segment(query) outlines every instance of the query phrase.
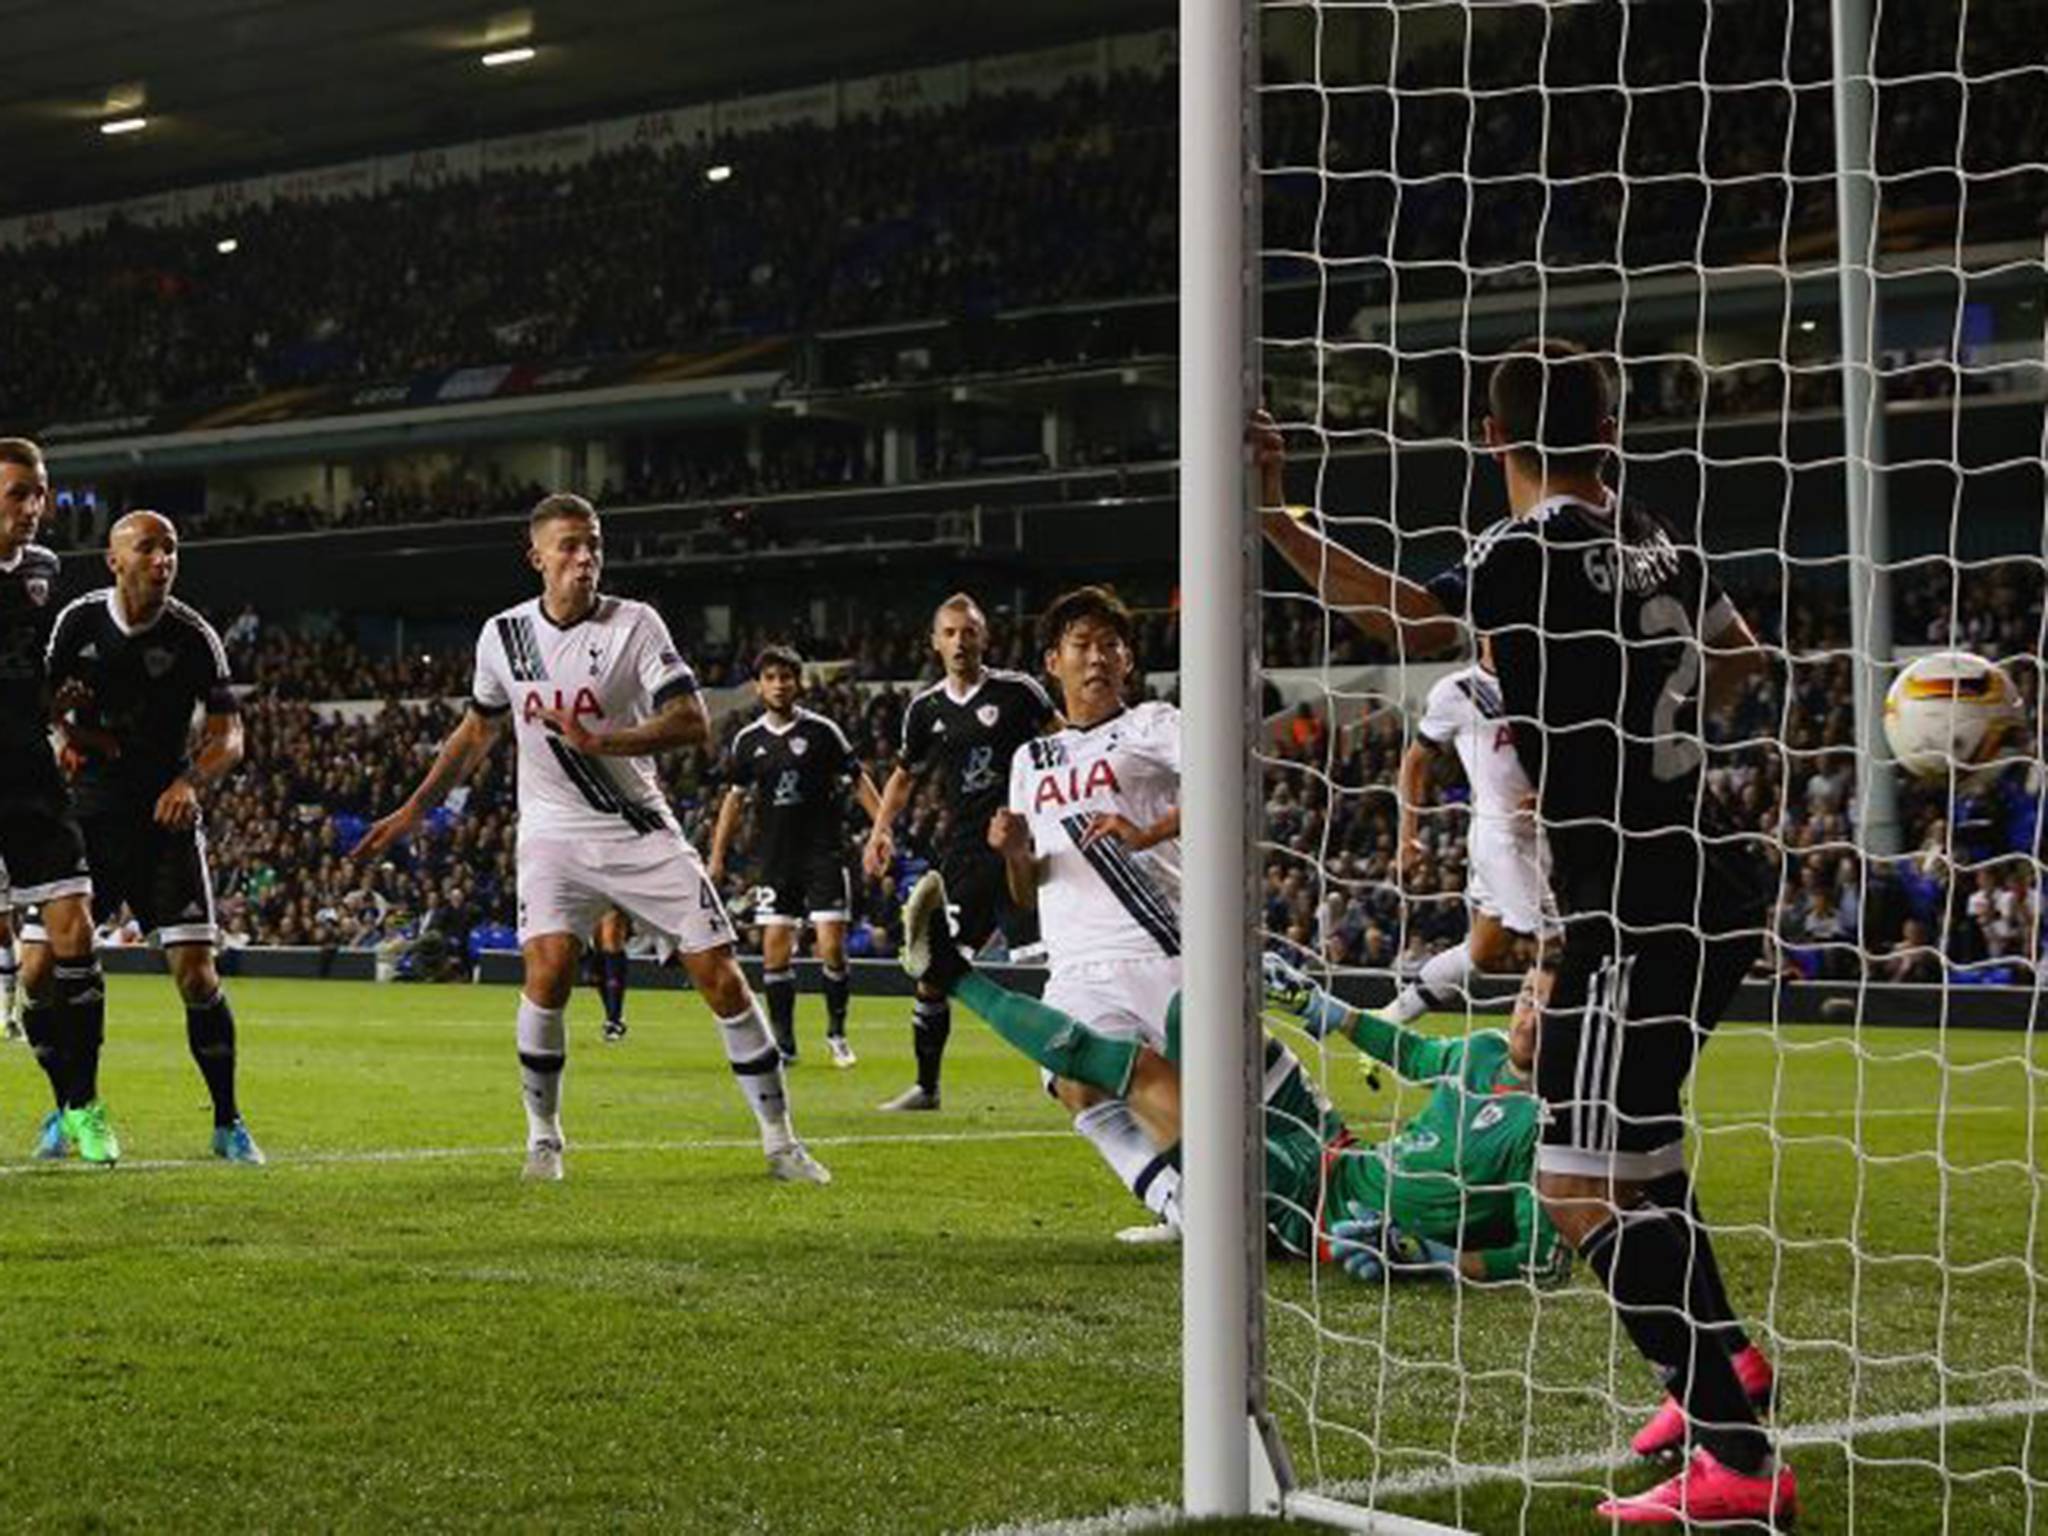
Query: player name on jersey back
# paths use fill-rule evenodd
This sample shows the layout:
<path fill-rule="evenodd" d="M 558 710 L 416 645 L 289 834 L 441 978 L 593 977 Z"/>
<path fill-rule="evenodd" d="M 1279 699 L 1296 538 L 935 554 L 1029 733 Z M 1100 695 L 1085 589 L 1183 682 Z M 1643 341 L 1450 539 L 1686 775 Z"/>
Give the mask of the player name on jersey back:
<path fill-rule="evenodd" d="M 652 716 L 672 698 L 698 688 L 693 672 L 677 652 L 661 615 L 644 603 L 602 595 L 586 619 L 564 627 L 548 617 L 535 597 L 487 620 L 478 637 L 472 707 L 489 716 L 510 713 L 517 746 L 519 835 L 627 840 L 661 828 L 679 832 L 650 757 L 593 757 L 573 750 L 543 722 L 542 711 L 564 710 L 597 735 L 636 724 Z"/>
<path fill-rule="evenodd" d="M 1027 820 L 1042 871 L 1038 902 L 1043 934 L 1055 969 L 1071 964 L 1156 958 L 1180 954 L 1180 849 L 1176 838 L 1136 852 L 1112 836 L 1081 847 L 1087 825 L 1098 815 L 1119 815 L 1138 828 L 1153 824 L 1178 806 L 1180 791 L 1180 719 L 1174 706 L 1150 701 L 1086 728 L 1073 727 L 1023 743 L 1012 758 L 1008 808 Z"/>

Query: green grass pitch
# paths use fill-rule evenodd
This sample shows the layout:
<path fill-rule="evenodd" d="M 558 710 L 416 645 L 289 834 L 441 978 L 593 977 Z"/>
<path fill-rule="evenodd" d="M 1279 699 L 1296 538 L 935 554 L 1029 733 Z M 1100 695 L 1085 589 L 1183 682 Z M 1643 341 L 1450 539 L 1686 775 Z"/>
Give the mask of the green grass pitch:
<path fill-rule="evenodd" d="M 112 1175 L 26 1162 L 44 1086 L 24 1049 L 0 1050 L 0 1328 L 0 1525 L 57 1530 L 634 1529 L 840 1533 L 1017 1528 L 1173 1500 L 1178 1486 L 1178 1254 L 1114 1243 L 1133 1208 L 1036 1087 L 1035 1071 L 964 1014 L 956 1022 L 943 1115 L 886 1117 L 871 1107 L 910 1080 L 906 1003 L 857 1001 L 851 1073 L 823 1062 L 816 999 L 804 1000 L 805 1063 L 791 1078 L 799 1126 L 838 1176 L 827 1190 L 772 1185 L 702 1009 L 678 993 L 636 993 L 628 1043 L 600 1046 L 592 996 L 574 1004 L 567 1102 L 571 1177 L 562 1187 L 524 1187 L 508 989 L 236 982 L 246 1112 L 274 1165 L 239 1171 L 203 1159 L 208 1118 L 167 981 L 114 977 L 103 1082 L 128 1158 Z M 1789 1428 L 1859 1424 L 1855 1446 L 1797 1445 L 1809 1531 L 2025 1530 L 2034 1512 L 2019 1467 L 2048 1478 L 2030 1410 L 2048 1348 L 2039 1296 L 2041 1191 L 2031 1070 L 2019 1035 L 1870 1031 L 1858 1056 L 1844 1031 L 1728 1029 L 1700 1072 L 1700 1175 L 1737 1292 L 1775 1335 Z M 1276 1264 L 1267 1319 L 1275 1401 L 1302 1471 L 1402 1510 L 1487 1530 L 1586 1531 L 1596 1485 L 1641 1486 L 1653 1475 L 1608 1459 L 1655 1394 L 1583 1278 L 1557 1296 L 1356 1287 L 1336 1275 Z M 1396 1107 L 1333 1054 L 1329 1082 L 1364 1130 Z M 1462 1466 L 1541 1458 L 1541 1484 L 1454 1480 L 1452 1448 Z"/>

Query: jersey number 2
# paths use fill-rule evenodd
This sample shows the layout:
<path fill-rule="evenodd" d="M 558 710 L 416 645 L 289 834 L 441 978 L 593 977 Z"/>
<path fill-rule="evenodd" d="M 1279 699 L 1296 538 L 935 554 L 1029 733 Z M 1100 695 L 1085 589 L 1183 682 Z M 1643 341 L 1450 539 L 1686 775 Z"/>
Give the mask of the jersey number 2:
<path fill-rule="evenodd" d="M 1665 681 L 1652 716 L 1652 774 L 1660 781 L 1675 780 L 1696 769 L 1704 755 L 1698 742 L 1677 733 L 1677 715 L 1692 696 L 1699 680 L 1702 662 L 1687 613 L 1675 597 L 1660 593 L 1643 604 L 1639 614 L 1639 627 L 1646 638 L 1675 634 L 1683 643 L 1678 660 Z"/>

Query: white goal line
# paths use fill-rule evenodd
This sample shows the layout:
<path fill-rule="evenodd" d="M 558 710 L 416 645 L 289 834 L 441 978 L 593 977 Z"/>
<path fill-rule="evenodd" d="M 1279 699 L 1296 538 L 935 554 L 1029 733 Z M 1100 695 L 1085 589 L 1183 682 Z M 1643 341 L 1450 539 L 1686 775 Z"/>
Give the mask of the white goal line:
<path fill-rule="evenodd" d="M 1366 1500 L 1426 1496 L 1500 1481 L 1563 1482 L 1630 1465 L 1617 1449 L 1616 1454 L 1556 1456 L 1519 1464 L 1476 1464 L 1396 1474 L 1371 1482 L 1348 1482 L 1305 1488 L 1301 1492 L 1354 1504 Z M 2048 1398 L 2022 1398 L 1969 1406 L 1904 1412 L 1786 1427 L 1775 1434 L 1777 1445 L 1788 1448 L 1838 1444 L 1864 1438 L 2048 1414 Z M 1119 1536 L 1123 1533 L 1165 1529 L 1184 1518 L 1177 1506 L 1157 1502 L 1110 1511 L 1095 1516 L 974 1528 L 966 1536 Z M 1984 1476 L 2014 1470 L 1989 1468 Z"/>

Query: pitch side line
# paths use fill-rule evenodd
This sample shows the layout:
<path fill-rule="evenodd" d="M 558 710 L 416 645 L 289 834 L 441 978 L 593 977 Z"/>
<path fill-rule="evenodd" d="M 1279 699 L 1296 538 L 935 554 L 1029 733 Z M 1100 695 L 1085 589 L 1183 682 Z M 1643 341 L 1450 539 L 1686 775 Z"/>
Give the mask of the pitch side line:
<path fill-rule="evenodd" d="M 503 1144 L 483 1146 L 332 1150 L 274 1155 L 272 1167 L 309 1167 L 396 1164 L 523 1156 L 524 1145 Z M 932 1145 L 1069 1140 L 1074 1134 L 1071 1129 L 1051 1128 L 907 1134 L 848 1134 L 804 1138 L 807 1145 L 821 1148 L 902 1145 Z M 572 1142 L 568 1150 L 575 1153 L 708 1152 L 760 1150 L 757 1137 Z M 161 1171 L 216 1166 L 219 1160 L 211 1157 L 124 1159 L 118 1167 L 130 1171 Z M 0 1163 L 0 1178 L 65 1171 L 98 1172 L 70 1160 L 62 1163 Z M 1695 1117 L 1708 1125 L 1753 1125 L 1766 1129 L 1772 1122 L 1768 1112 L 1726 1111 Z M 1865 1109 L 1862 1119 L 1934 1118 L 1945 1113 L 1937 1105 Z M 1947 1108 L 1948 1117 L 2026 1114 L 2030 1105 L 1966 1105 Z M 1844 1121 L 1854 1118 L 1851 1109 L 1834 1108 L 1778 1112 L 1775 1121 L 1800 1120 Z M 1384 1121 L 1361 1116 L 1358 1123 L 1377 1124 Z M 2048 1112 L 2047 1103 L 2034 1112 Z"/>
<path fill-rule="evenodd" d="M 272 1156 L 270 1166 L 283 1168 L 394 1164 L 495 1158 L 518 1159 L 525 1154 L 523 1143 L 486 1146 L 313 1151 Z M 854 1134 L 804 1138 L 806 1145 L 816 1148 L 889 1145 L 932 1145 L 1074 1139 L 1071 1128 L 900 1134 Z M 570 1142 L 569 1153 L 702 1152 L 761 1151 L 758 1137 Z M 221 1160 L 210 1157 L 123 1159 L 116 1172 L 184 1169 L 219 1166 Z M 0 1177 L 64 1172 L 95 1173 L 104 1171 L 69 1160 L 57 1164 L 0 1164 Z"/>
<path fill-rule="evenodd" d="M 1519 1465 L 1477 1464 L 1436 1471 L 1394 1474 L 1372 1483 L 1354 1481 L 1303 1489 L 1304 1494 L 1345 1502 L 1438 1494 L 1500 1481 L 1561 1482 L 1599 1472 L 1625 1468 L 1631 1464 L 1619 1453 L 1607 1456 L 1576 1455 L 1545 1458 Z M 1774 1437 L 1780 1446 L 1791 1448 L 2048 1413 L 2048 1398 L 2033 1398 L 1940 1410 L 1926 1410 L 1784 1428 Z M 1175 1506 L 1157 1503 L 1110 1511 L 1097 1516 L 1041 1522 L 1017 1522 L 974 1529 L 968 1536 L 1115 1536 L 1170 1527 L 1182 1518 Z"/>

